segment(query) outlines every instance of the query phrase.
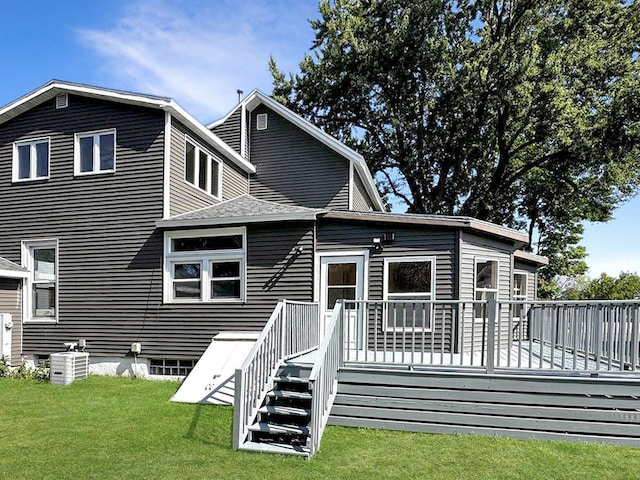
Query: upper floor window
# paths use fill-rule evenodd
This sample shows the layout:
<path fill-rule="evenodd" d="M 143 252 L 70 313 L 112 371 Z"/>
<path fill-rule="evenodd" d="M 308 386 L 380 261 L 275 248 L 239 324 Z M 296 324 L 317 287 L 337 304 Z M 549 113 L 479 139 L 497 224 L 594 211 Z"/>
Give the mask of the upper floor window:
<path fill-rule="evenodd" d="M 387 329 L 431 329 L 431 306 L 430 301 L 434 300 L 435 268 L 435 257 L 398 257 L 384 259 L 384 299 L 391 301 L 388 305 L 387 312 Z"/>
<path fill-rule="evenodd" d="M 244 301 L 246 288 L 245 231 L 241 228 L 211 230 L 166 232 L 165 237 L 165 302 L 203 302 Z"/>
<path fill-rule="evenodd" d="M 187 139 L 186 142 L 185 167 L 185 178 L 187 182 L 215 197 L 219 199 L 221 190 L 221 170 L 222 166 L 220 161 L 191 140 Z"/>
<path fill-rule="evenodd" d="M 116 167 L 115 160 L 115 148 L 116 142 L 115 138 L 116 134 L 115 130 L 108 130 L 97 132 L 79 133 L 75 135 L 75 144 L 74 171 L 75 175 L 82 175 L 114 172 Z"/>
<path fill-rule="evenodd" d="M 58 257 L 57 252 L 58 246 L 56 240 L 44 240 L 23 242 L 23 250 L 22 257 L 23 265 L 29 270 L 28 285 L 24 288 L 25 302 L 25 321 L 44 322 L 55 322 L 57 318 L 58 276 Z"/>
<path fill-rule="evenodd" d="M 15 142 L 13 149 L 13 181 L 23 181 L 45 179 L 49 178 L 49 138 Z"/>
<path fill-rule="evenodd" d="M 497 300 L 498 296 L 498 261 L 494 260 L 476 259 L 475 266 L 475 301 L 486 301 L 490 299 Z M 484 318 L 484 313 L 486 309 L 485 304 L 480 303 L 476 303 L 474 307 L 475 314 L 475 318 Z"/>

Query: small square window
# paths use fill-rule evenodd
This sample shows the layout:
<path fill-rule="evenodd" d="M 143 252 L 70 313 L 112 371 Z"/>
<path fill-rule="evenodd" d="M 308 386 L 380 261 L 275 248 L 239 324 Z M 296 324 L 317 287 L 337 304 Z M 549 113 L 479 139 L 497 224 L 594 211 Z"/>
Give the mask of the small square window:
<path fill-rule="evenodd" d="M 21 181 L 38 180 L 49 178 L 49 139 L 41 139 L 37 140 L 17 142 L 14 144 L 13 163 L 13 182 Z"/>
<path fill-rule="evenodd" d="M 115 172 L 115 157 L 116 135 L 115 129 L 110 131 L 76 134 L 75 141 L 75 163 L 74 167 L 75 175 L 85 175 Z"/>

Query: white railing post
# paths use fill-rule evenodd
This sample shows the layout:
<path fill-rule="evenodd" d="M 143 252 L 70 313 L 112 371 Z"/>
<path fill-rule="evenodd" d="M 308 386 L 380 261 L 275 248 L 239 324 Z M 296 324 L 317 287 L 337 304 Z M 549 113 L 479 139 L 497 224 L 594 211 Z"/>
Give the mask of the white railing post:
<path fill-rule="evenodd" d="M 487 344 L 486 371 L 489 375 L 494 373 L 495 359 L 495 334 L 497 310 L 497 303 L 495 299 L 489 299 L 487 302 Z"/>
<path fill-rule="evenodd" d="M 244 377 L 242 369 L 236 369 L 235 375 L 234 414 L 233 443 L 232 445 L 234 450 L 238 450 L 242 442 L 243 444 L 244 429 L 247 422 L 244 418 L 245 404 L 245 397 L 244 393 L 245 387 Z"/>

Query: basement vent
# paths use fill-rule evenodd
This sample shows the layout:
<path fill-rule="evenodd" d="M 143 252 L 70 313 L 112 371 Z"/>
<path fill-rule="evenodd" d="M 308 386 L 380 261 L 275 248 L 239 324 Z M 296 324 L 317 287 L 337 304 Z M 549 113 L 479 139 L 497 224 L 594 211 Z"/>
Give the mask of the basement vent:
<path fill-rule="evenodd" d="M 60 109 L 69 107 L 68 106 L 68 94 L 66 93 L 61 93 L 56 96 L 56 109 Z"/>
<path fill-rule="evenodd" d="M 256 129 L 259 130 L 266 130 L 267 128 L 267 114 L 265 113 L 263 114 L 258 114 L 256 117 Z"/>

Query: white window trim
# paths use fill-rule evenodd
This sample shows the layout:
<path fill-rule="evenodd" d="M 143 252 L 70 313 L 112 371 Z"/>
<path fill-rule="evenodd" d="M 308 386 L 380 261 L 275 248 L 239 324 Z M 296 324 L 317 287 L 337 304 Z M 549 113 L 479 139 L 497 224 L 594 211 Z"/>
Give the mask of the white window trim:
<path fill-rule="evenodd" d="M 217 156 L 211 153 L 211 151 L 206 148 L 189 136 L 185 135 L 184 153 L 183 158 L 184 176 L 184 180 L 187 184 L 196 189 L 219 201 L 222 199 L 223 194 L 222 190 L 223 186 L 222 180 L 224 164 L 222 160 Z M 218 163 L 218 175 L 217 186 L 218 194 L 217 196 L 206 190 L 199 187 L 199 175 L 200 171 L 199 166 L 200 159 L 199 155 L 199 151 L 203 152 L 208 156 L 207 174 L 209 175 L 211 171 L 211 167 L 210 162 L 214 161 Z M 186 160 L 187 142 L 192 144 L 196 149 L 196 166 L 194 174 L 194 183 L 192 183 L 187 179 Z M 207 186 L 212 183 L 207 182 Z"/>
<path fill-rule="evenodd" d="M 478 291 L 485 292 L 494 292 L 496 301 L 500 300 L 499 299 L 500 269 L 500 260 L 495 258 L 479 257 L 474 257 L 473 278 L 473 302 L 476 302 L 477 294 Z M 496 265 L 496 288 L 494 289 L 483 288 L 477 289 L 477 264 L 480 262 L 494 262 Z M 474 320 L 478 321 L 482 321 L 483 319 L 475 316 L 475 307 L 473 311 Z"/>
<path fill-rule="evenodd" d="M 58 239 L 48 239 L 23 240 L 21 244 L 21 263 L 29 272 L 22 291 L 23 295 L 22 307 L 23 323 L 42 324 L 57 324 L 59 317 L 59 300 L 60 280 L 59 257 L 59 244 Z M 55 248 L 56 283 L 55 298 L 55 317 L 32 317 L 32 300 L 33 264 L 33 256 L 30 251 L 35 248 L 51 248 Z"/>
<path fill-rule="evenodd" d="M 519 270 L 513 270 L 513 278 L 516 275 L 520 275 L 524 276 L 525 295 L 521 294 L 516 295 L 514 289 L 515 291 L 515 283 L 514 281 L 511 289 L 512 299 L 515 300 L 521 300 L 526 302 L 528 298 L 528 277 L 529 273 L 525 271 Z"/>
<path fill-rule="evenodd" d="M 165 232 L 164 237 L 163 299 L 164 304 L 205 304 L 242 303 L 246 302 L 247 294 L 247 271 L 246 262 L 247 242 L 246 227 L 233 228 L 185 230 Z M 219 299 L 210 299 L 210 283 L 213 278 L 209 276 L 211 261 L 240 261 L 240 299 L 223 298 Z M 201 299 L 179 299 L 173 298 L 173 268 L 174 263 L 201 263 Z M 173 239 L 183 238 L 223 236 L 242 235 L 243 241 L 242 249 L 219 250 L 211 251 L 171 252 L 171 244 Z"/>
<path fill-rule="evenodd" d="M 402 300 L 404 296 L 407 298 L 419 296 L 429 296 L 424 300 L 431 301 L 436 299 L 436 256 L 413 256 L 411 257 L 388 257 L 384 258 L 383 273 L 383 301 L 396 300 Z M 388 276 L 390 263 L 410 263 L 413 262 L 418 263 L 431 262 L 431 287 L 432 291 L 428 293 L 424 292 L 400 293 L 389 294 L 388 290 L 389 286 Z M 431 305 L 430 320 L 429 327 L 393 327 L 388 324 L 387 309 L 384 310 L 384 330 L 400 332 L 405 331 L 423 331 L 428 332 L 432 331 L 433 310 Z"/>
<path fill-rule="evenodd" d="M 51 141 L 50 137 L 40 137 L 36 138 L 16 141 L 13 143 L 12 154 L 12 183 L 29 182 L 45 180 L 50 179 L 51 161 Z M 47 142 L 48 157 L 47 174 L 46 176 L 36 176 L 30 175 L 29 178 L 19 178 L 18 147 L 24 145 L 31 145 L 30 173 L 34 175 L 37 170 L 37 159 L 34 154 L 35 148 L 35 144 Z"/>
<path fill-rule="evenodd" d="M 74 138 L 74 176 L 100 175 L 101 174 L 115 173 L 116 169 L 117 147 L 117 139 L 116 128 L 112 129 L 109 129 L 75 133 Z M 98 140 L 100 136 L 107 134 L 114 134 L 114 151 L 113 168 L 104 170 L 100 169 L 100 145 Z M 93 149 L 93 170 L 85 172 L 80 171 L 80 146 L 79 142 L 81 138 L 87 138 L 92 136 L 94 142 Z"/>

